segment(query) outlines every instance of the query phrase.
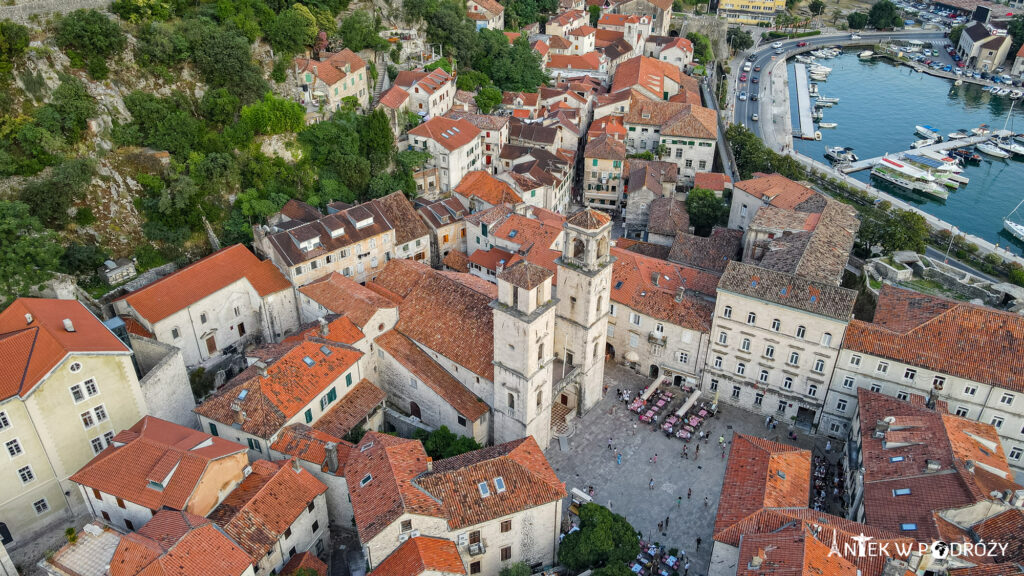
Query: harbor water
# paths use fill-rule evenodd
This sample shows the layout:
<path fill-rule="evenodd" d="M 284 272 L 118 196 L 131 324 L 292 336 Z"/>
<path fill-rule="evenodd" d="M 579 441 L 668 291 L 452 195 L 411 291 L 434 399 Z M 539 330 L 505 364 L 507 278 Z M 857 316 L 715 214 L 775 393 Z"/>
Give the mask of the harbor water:
<path fill-rule="evenodd" d="M 862 61 L 854 50 L 837 58 L 816 61 L 832 69 L 827 81 L 818 82 L 820 95 L 840 99 L 839 103 L 823 110 L 823 122 L 836 122 L 837 128 L 821 128 L 822 141 L 794 140 L 794 149 L 824 163 L 825 148 L 835 146 L 853 147 L 859 158 L 864 159 L 910 150 L 912 142 L 921 138 L 915 132 L 915 125 L 929 125 L 939 130 L 945 139 L 949 133 L 986 124 L 993 129 L 1003 129 L 1012 100 L 982 91 L 981 86 L 965 83 L 956 87 L 952 81 L 927 75 L 883 60 Z M 1024 160 L 991 158 L 981 153 L 981 165 L 966 165 L 963 175 L 970 179 L 969 184 L 951 192 L 945 202 L 907 192 L 870 178 L 870 171 L 866 170 L 849 175 L 902 199 L 966 232 L 983 238 L 1018 254 L 1024 252 L 1024 245 L 1003 231 L 1002 221 L 1024 198 Z M 1024 99 L 1014 106 L 1009 128 L 1024 133 Z M 796 93 L 790 95 L 793 119 L 798 118 Z M 791 90 L 795 91 L 794 69 L 791 61 L 788 66 Z M 1023 206 L 1013 219 L 1024 222 Z"/>

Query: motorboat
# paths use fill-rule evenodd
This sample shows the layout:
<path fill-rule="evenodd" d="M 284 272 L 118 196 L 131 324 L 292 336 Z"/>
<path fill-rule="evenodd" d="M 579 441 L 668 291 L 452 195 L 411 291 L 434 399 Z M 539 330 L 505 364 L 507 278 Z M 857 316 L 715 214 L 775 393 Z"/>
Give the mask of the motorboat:
<path fill-rule="evenodd" d="M 1024 156 L 1024 145 L 1008 137 L 994 141 L 997 146 L 1005 151 L 1017 156 Z"/>
<path fill-rule="evenodd" d="M 825 128 L 830 129 L 835 128 L 837 127 L 837 123 L 831 122 L 819 122 L 818 125 L 821 128 Z"/>
<path fill-rule="evenodd" d="M 828 67 L 818 64 L 812 64 L 808 67 L 808 71 L 814 73 L 823 73 L 827 74 L 831 73 L 832 69 Z"/>
<path fill-rule="evenodd" d="M 955 140 L 960 139 L 967 138 L 971 135 L 965 130 L 961 129 L 947 135 L 948 140 Z"/>
<path fill-rule="evenodd" d="M 956 149 L 951 151 L 951 154 L 959 158 L 964 162 L 968 163 L 977 164 L 982 160 L 981 156 L 965 148 L 963 149 Z"/>
<path fill-rule="evenodd" d="M 812 119 L 812 120 L 819 121 L 823 119 L 823 110 L 818 108 L 814 108 L 811 113 Z"/>
<path fill-rule="evenodd" d="M 854 149 L 850 147 L 844 147 L 837 146 L 826 148 L 825 158 L 834 164 L 852 162 L 856 162 L 858 159 L 857 155 L 853 152 Z"/>
<path fill-rule="evenodd" d="M 970 132 L 974 135 L 979 136 L 986 135 L 991 133 L 991 129 L 989 128 L 987 124 L 981 124 L 979 127 L 971 129 Z"/>
<path fill-rule="evenodd" d="M 1015 100 L 1024 97 L 1024 91 L 1018 90 L 1015 89 L 1010 92 L 1009 96 L 1010 98 Z"/>
<path fill-rule="evenodd" d="M 986 155 L 998 158 L 1008 158 L 1012 155 L 998 146 L 991 142 L 982 142 L 975 145 L 976 150 Z"/>
<path fill-rule="evenodd" d="M 795 57 L 795 61 L 807 64 L 813 63 L 815 59 L 814 57 L 805 55 L 798 55 Z"/>
<path fill-rule="evenodd" d="M 931 174 L 924 170 L 885 155 L 872 169 L 871 175 L 905 190 L 911 191 L 942 200 L 948 199 L 949 192 L 942 187 Z"/>
<path fill-rule="evenodd" d="M 820 103 L 825 103 L 838 104 L 840 99 L 835 97 L 825 97 L 819 95 L 815 100 Z"/>
<path fill-rule="evenodd" d="M 1024 143 L 1024 134 L 1016 134 L 1014 137 L 1014 139 L 1018 142 Z"/>
<path fill-rule="evenodd" d="M 866 50 L 859 53 L 858 57 L 861 59 L 870 59 L 874 56 L 874 52 L 870 50 Z"/>
<path fill-rule="evenodd" d="M 924 138 L 938 138 L 941 142 L 941 136 L 938 130 L 933 127 L 929 125 L 918 125 L 914 127 L 916 133 Z"/>
<path fill-rule="evenodd" d="M 912 143 L 911 146 L 912 149 L 916 149 L 925 147 L 933 145 L 939 142 L 938 139 L 931 138 L 929 139 L 924 139 L 918 140 Z"/>
<path fill-rule="evenodd" d="M 814 83 L 810 83 L 808 88 L 809 96 L 816 97 L 819 93 L 818 84 Z"/>
<path fill-rule="evenodd" d="M 1024 242 L 1024 225 L 1016 222 L 1010 219 L 1013 215 L 1020 207 L 1024 203 L 1023 199 L 1003 220 L 1003 226 L 1005 230 L 1017 239 Z"/>
<path fill-rule="evenodd" d="M 999 88 L 995 93 L 996 95 L 1001 96 L 1005 96 L 1009 95 L 1010 91 L 1010 89 L 1004 88 Z"/>
<path fill-rule="evenodd" d="M 834 104 L 830 102 L 825 102 L 817 101 L 814 106 L 819 109 L 824 108 L 830 108 L 834 106 Z"/>

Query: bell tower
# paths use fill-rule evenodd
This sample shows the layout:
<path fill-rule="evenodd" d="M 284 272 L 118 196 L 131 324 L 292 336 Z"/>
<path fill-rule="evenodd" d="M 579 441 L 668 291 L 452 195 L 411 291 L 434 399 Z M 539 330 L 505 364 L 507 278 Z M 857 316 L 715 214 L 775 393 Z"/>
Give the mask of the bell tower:
<path fill-rule="evenodd" d="M 580 370 L 580 406 L 585 413 L 601 400 L 604 380 L 604 365 L 613 258 L 609 255 L 611 222 L 609 215 L 591 209 L 584 209 L 567 218 L 563 226 L 565 235 L 562 256 L 555 261 L 558 267 L 558 284 L 557 325 L 555 339 L 556 352 L 563 355 L 563 362 Z"/>
<path fill-rule="evenodd" d="M 552 373 L 554 354 L 555 305 L 557 301 L 552 295 L 553 272 L 523 260 L 505 268 L 497 276 L 498 298 L 492 302 L 494 334 L 494 389 L 492 398 L 493 442 L 497 444 L 532 435 L 543 450 L 549 445 L 551 431 Z"/>

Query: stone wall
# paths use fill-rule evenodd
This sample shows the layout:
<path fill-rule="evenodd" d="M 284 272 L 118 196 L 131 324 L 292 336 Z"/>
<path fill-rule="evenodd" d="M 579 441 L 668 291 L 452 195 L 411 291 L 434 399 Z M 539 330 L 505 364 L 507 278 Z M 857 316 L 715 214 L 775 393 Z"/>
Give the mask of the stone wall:
<path fill-rule="evenodd" d="M 431 427 L 419 420 L 400 413 L 390 408 L 385 408 L 384 419 L 386 424 L 385 431 L 393 431 L 401 437 L 411 438 L 417 430 L 422 430 L 429 433 L 436 429 Z"/>
<path fill-rule="evenodd" d="M 946 289 L 970 300 L 979 299 L 987 305 L 993 306 L 999 303 L 999 296 L 989 292 L 978 286 L 966 283 L 961 278 L 940 270 L 935 267 L 927 268 L 922 271 L 922 277 L 928 279 L 933 280 L 939 283 Z"/>
<path fill-rule="evenodd" d="M 130 340 L 142 376 L 139 381 L 146 404 L 148 414 L 186 427 L 197 428 L 198 422 L 193 410 L 196 406 L 181 350 L 173 346 L 132 334 Z"/>

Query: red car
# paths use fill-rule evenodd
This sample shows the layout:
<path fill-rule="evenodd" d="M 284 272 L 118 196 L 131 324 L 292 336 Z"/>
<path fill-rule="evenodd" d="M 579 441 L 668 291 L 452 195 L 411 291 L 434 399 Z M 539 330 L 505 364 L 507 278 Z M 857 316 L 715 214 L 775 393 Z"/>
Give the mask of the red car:
<path fill-rule="evenodd" d="M 740 75 L 739 79 L 741 82 L 745 82 L 747 79 L 747 73 L 746 75 L 745 73 Z"/>
<path fill-rule="evenodd" d="M 808 44 L 808 42 L 804 41 L 797 44 L 797 47 L 801 47 L 799 48 L 806 47 Z"/>

